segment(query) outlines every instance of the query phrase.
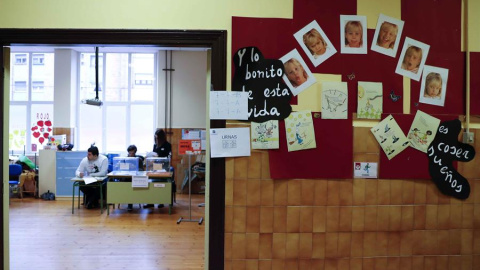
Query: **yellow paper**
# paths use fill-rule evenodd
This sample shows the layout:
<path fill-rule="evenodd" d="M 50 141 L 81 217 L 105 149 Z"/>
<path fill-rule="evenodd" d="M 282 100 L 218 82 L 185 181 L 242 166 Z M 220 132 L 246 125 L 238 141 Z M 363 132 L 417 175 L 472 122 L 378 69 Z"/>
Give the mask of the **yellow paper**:
<path fill-rule="evenodd" d="M 371 129 L 371 131 L 374 135 L 376 139 L 379 143 L 383 150 L 389 160 L 391 159 L 408 147 L 409 142 L 405 135 L 391 114 L 378 124 Z"/>
<path fill-rule="evenodd" d="M 357 15 L 367 16 L 367 29 L 375 29 L 377 20 L 380 13 L 393 17 L 397 18 L 401 18 L 401 0 L 387 0 L 389 1 L 381 0 L 357 0 Z"/>
<path fill-rule="evenodd" d="M 340 82 L 342 77 L 341 75 L 331 74 L 314 74 L 315 78 L 319 83 L 313 85 L 309 88 L 302 92 L 297 96 L 298 100 L 298 105 L 292 105 L 292 110 L 295 111 L 309 110 L 315 112 L 321 112 L 321 98 L 322 86 L 321 82 L 325 81 L 329 81 Z"/>
<path fill-rule="evenodd" d="M 422 152 L 427 153 L 428 147 L 434 139 L 440 123 L 440 120 L 425 113 L 419 110 L 418 110 L 413 121 L 409 131 L 408 138 L 412 147 Z"/>
<path fill-rule="evenodd" d="M 292 112 L 289 117 L 285 118 L 285 125 L 287 142 L 288 152 L 307 149 L 316 148 L 315 134 L 313 124 L 312 115 L 310 111 L 302 111 L 298 112 Z"/>

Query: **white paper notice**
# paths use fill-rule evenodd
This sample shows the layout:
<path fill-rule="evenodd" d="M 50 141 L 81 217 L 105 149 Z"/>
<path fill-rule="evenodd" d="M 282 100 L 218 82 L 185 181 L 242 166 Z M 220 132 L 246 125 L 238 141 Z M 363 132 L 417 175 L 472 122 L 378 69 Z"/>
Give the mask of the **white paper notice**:
<path fill-rule="evenodd" d="M 225 128 L 223 129 L 211 129 L 210 132 L 211 158 L 219 157 L 250 156 L 250 133 L 249 128 Z"/>
<path fill-rule="evenodd" d="M 85 176 L 84 175 L 83 180 L 87 185 L 91 183 L 97 182 L 97 179 L 93 177 L 89 176 Z"/>
<path fill-rule="evenodd" d="M 132 188 L 147 188 L 148 186 L 148 176 L 144 176 L 134 175 L 136 176 L 132 176 Z"/>
<path fill-rule="evenodd" d="M 232 91 L 210 91 L 210 119 L 219 119 L 242 120 L 248 120 L 248 92 Z"/>
<path fill-rule="evenodd" d="M 378 169 L 377 163 L 368 162 L 354 162 L 354 178 L 377 178 L 377 167 Z"/>

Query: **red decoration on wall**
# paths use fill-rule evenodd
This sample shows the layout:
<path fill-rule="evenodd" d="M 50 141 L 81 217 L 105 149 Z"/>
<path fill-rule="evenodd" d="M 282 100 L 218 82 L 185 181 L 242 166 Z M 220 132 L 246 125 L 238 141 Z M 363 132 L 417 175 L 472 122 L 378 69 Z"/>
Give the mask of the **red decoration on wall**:
<path fill-rule="evenodd" d="M 480 52 L 471 52 L 470 55 L 470 92 L 471 90 L 470 100 L 471 104 L 470 109 L 470 113 L 474 115 L 480 115 L 480 76 L 477 75 L 480 74 Z"/>
<path fill-rule="evenodd" d="M 313 122 L 315 131 L 315 137 L 317 148 L 305 150 L 289 152 L 287 148 L 285 125 L 283 120 L 279 122 L 279 133 L 280 149 L 276 150 L 269 150 L 270 176 L 274 179 L 309 178 L 334 178 L 345 179 L 352 178 L 353 172 L 353 129 L 351 120 L 341 120 L 321 119 L 313 118 Z"/>
<path fill-rule="evenodd" d="M 336 48 L 340 52 L 340 15 L 357 15 L 357 0 L 327 1 L 295 0 L 293 19 L 251 18 L 232 17 L 232 54 L 242 47 L 255 46 L 261 50 L 266 58 L 279 58 L 293 49 L 297 49 L 313 73 L 342 74 L 342 81 L 348 82 L 349 96 L 349 118 L 356 109 L 357 81 L 382 82 L 384 99 L 383 108 L 385 114 L 392 114 L 405 132 L 408 130 L 418 109 L 432 115 L 437 114 L 448 115 L 443 117 L 449 119 L 465 112 L 465 53 L 461 51 L 461 1 L 415 0 L 401 0 L 401 18 L 405 23 L 397 54 L 394 58 L 369 50 L 367 55 L 341 54 L 337 53 L 315 68 L 292 35 L 315 19 Z M 317 149 L 287 153 L 284 136 L 280 130 L 281 150 L 270 151 L 270 162 L 272 178 L 350 178 L 352 174 L 353 138 L 353 127 L 342 126 L 345 120 L 329 120 L 325 122 L 314 118 L 314 123 L 322 123 L 322 127 L 316 124 Z M 394 73 L 406 36 L 430 45 L 430 51 L 425 65 L 436 66 L 448 69 L 449 73 L 446 98 L 444 107 L 418 103 L 421 83 L 411 79 L 411 115 L 403 115 L 403 98 L 394 103 L 389 97 L 392 90 L 398 95 L 403 95 L 403 76 Z M 380 178 L 412 178 L 429 179 L 428 160 L 425 154 L 412 148 L 408 148 L 389 162 L 381 152 Z M 472 114 L 480 114 L 480 80 L 472 76 L 472 101 L 471 110 Z M 473 75 L 480 71 L 480 54 L 472 54 L 471 65 Z M 336 153 L 341 153 L 336 158 L 325 156 L 326 152 L 322 147 L 336 147 Z M 370 28 L 368 32 L 367 47 L 371 46 L 374 30 Z M 300 168 L 290 169 L 292 165 L 285 160 L 291 161 Z M 352 74 L 356 74 L 354 80 L 347 77 Z M 340 128 L 340 130 L 331 130 L 330 127 Z M 332 167 L 319 167 L 319 164 Z M 292 105 L 297 101 L 293 98 Z M 323 123 L 328 124 L 325 129 Z"/>

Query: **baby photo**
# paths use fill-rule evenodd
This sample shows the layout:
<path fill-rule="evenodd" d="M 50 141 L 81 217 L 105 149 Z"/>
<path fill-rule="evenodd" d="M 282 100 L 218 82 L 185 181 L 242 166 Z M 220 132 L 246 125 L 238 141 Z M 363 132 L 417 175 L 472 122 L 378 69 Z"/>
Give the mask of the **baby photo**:
<path fill-rule="evenodd" d="M 372 42 L 371 50 L 393 57 L 395 57 L 398 49 L 402 31 L 403 30 L 404 22 L 400 20 L 381 14 L 380 15 L 377 24 L 376 30 Z"/>
<path fill-rule="evenodd" d="M 317 22 L 314 20 L 296 33 L 294 35 L 295 38 L 307 55 L 315 67 L 322 63 L 337 52 L 333 45 L 330 41 Z"/>
<path fill-rule="evenodd" d="M 284 63 L 285 73 L 283 77 L 284 81 L 290 89 L 294 96 L 298 95 L 301 92 L 316 82 L 316 80 L 297 50 L 295 49 L 279 59 Z"/>
<path fill-rule="evenodd" d="M 340 15 L 341 46 L 341 53 L 350 54 L 367 54 L 367 21 L 366 16 Z"/>
<path fill-rule="evenodd" d="M 430 46 L 424 43 L 414 40 L 410 38 L 406 37 L 402 51 L 396 69 L 396 73 L 410 78 L 419 82 L 423 67 L 426 61 Z"/>
<path fill-rule="evenodd" d="M 446 95 L 446 90 L 448 75 L 448 69 L 436 67 L 425 65 L 423 72 L 423 76 L 421 84 L 419 102 L 438 106 L 444 106 L 445 99 Z"/>

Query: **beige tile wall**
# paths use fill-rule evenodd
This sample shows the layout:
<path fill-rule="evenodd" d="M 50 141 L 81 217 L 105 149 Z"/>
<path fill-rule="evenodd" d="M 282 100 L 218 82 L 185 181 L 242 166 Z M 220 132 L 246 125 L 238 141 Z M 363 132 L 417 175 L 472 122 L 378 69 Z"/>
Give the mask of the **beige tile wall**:
<path fill-rule="evenodd" d="M 480 157 L 468 163 L 459 163 L 459 171 L 468 178 L 472 189 L 469 199 L 461 201 L 440 194 L 431 180 L 304 179 L 272 180 L 269 174 L 268 151 L 253 150 L 250 157 L 227 158 L 226 162 L 225 235 L 225 270 L 293 270 L 298 269 L 347 270 L 368 269 L 395 270 L 400 269 L 417 270 L 448 269 L 453 270 L 480 269 Z M 354 161 L 378 162 L 380 149 L 368 128 L 354 128 Z M 475 147 L 479 153 L 480 132 L 475 130 Z"/>

